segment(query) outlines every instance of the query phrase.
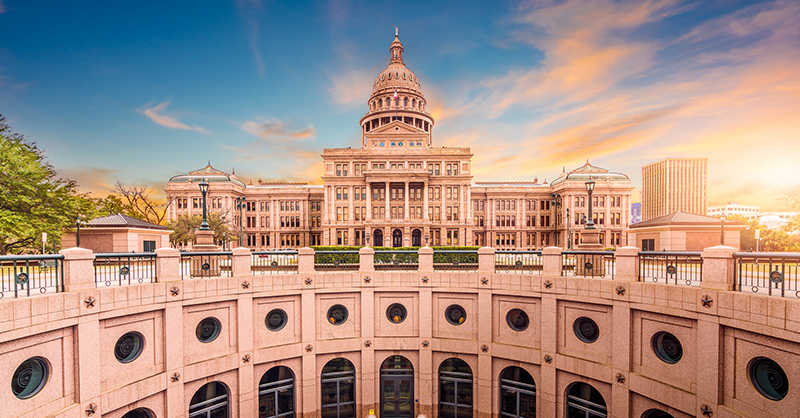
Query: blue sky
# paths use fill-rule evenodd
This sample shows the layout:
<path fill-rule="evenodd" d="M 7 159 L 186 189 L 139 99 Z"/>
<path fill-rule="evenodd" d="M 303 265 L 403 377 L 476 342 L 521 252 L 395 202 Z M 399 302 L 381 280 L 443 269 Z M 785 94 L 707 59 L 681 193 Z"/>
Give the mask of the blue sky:
<path fill-rule="evenodd" d="M 103 196 L 117 180 L 163 189 L 168 177 L 204 166 L 206 162 L 247 180 L 319 181 L 322 148 L 359 146 L 359 125 L 375 75 L 388 64 L 388 48 L 397 24 L 407 66 L 418 75 L 436 123 L 434 145 L 473 147 L 476 180 L 550 179 L 588 159 L 597 165 L 629 174 L 638 187 L 643 165 L 666 157 L 709 157 L 709 205 L 735 200 L 773 210 L 788 209 L 778 198 L 800 182 L 800 72 L 800 1 L 611 1 L 605 0 L 462 2 L 365 2 L 347 1 L 279 2 L 252 0 L 201 2 L 0 1 L 0 111 L 18 131 L 40 144 L 62 176 L 76 179 L 84 190 Z"/>

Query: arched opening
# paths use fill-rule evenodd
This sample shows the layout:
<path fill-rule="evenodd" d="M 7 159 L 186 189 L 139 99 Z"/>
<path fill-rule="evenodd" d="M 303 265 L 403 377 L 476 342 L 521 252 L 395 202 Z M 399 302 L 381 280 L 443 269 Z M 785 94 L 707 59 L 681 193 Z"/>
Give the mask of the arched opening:
<path fill-rule="evenodd" d="M 293 372 L 289 368 L 282 366 L 277 366 L 268 370 L 262 377 L 259 383 L 259 399 L 258 418 L 279 417 L 294 417 L 294 377 Z"/>
<path fill-rule="evenodd" d="M 501 407 L 500 413 L 502 417 L 513 418 L 532 418 L 536 417 L 536 389 L 534 381 L 531 375 L 525 370 L 519 367 L 512 366 L 503 370 L 500 377 Z"/>
<path fill-rule="evenodd" d="M 402 234 L 403 236 L 402 230 L 398 229 L 394 229 L 392 233 L 392 246 L 395 247 L 402 247 Z"/>
<path fill-rule="evenodd" d="M 421 246 L 421 231 L 418 229 L 414 229 L 412 232 L 412 246 L 419 247 Z"/>
<path fill-rule="evenodd" d="M 322 409 L 321 414 L 322 418 L 355 418 L 355 369 L 352 363 L 346 359 L 341 358 L 337 358 L 328 362 L 324 367 L 321 374 L 321 399 Z"/>
<path fill-rule="evenodd" d="M 373 246 L 383 246 L 383 231 L 380 229 L 375 229 L 373 232 Z"/>
<path fill-rule="evenodd" d="M 408 107 L 408 100 L 409 99 L 405 98 L 403 100 L 403 105 L 404 107 Z"/>
<path fill-rule="evenodd" d="M 601 395 L 593 386 L 580 382 L 572 384 L 568 389 L 567 398 L 567 414 L 568 418 L 607 418 L 607 413 L 606 403 Z"/>
<path fill-rule="evenodd" d="M 656 409 L 650 409 L 643 414 L 642 418 L 672 418 L 674 417 L 670 414 L 664 411 Z"/>
<path fill-rule="evenodd" d="M 396 355 L 388 358 L 382 363 L 380 371 L 381 381 L 381 418 L 409 418 L 414 416 L 414 398 L 413 383 L 414 375 L 413 366 L 409 360 L 402 356 Z"/>
<path fill-rule="evenodd" d="M 137 408 L 130 411 L 123 415 L 122 418 L 155 418 L 154 414 L 146 408 Z"/>
<path fill-rule="evenodd" d="M 190 402 L 189 409 L 189 418 L 228 418 L 229 414 L 229 397 L 227 389 L 221 382 L 212 382 L 203 386 L 195 392 Z"/>
<path fill-rule="evenodd" d="M 460 359 L 454 358 L 445 360 L 440 366 L 439 371 L 439 418 L 468 418 L 473 416 L 472 401 L 473 386 L 471 369 L 467 363 Z"/>

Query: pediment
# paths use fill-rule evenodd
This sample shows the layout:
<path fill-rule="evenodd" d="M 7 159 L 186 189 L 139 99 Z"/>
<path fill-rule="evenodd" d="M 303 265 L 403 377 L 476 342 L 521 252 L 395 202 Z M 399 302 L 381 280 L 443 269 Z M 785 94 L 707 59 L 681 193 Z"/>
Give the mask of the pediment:
<path fill-rule="evenodd" d="M 366 134 L 420 134 L 427 135 L 427 132 L 414 126 L 405 123 L 401 121 L 395 120 L 386 125 L 384 125 L 369 132 Z"/>

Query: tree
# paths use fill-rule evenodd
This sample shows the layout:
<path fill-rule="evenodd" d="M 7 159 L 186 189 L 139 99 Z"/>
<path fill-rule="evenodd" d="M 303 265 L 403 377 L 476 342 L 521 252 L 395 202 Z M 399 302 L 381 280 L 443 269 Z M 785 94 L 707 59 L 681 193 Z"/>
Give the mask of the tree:
<path fill-rule="evenodd" d="M 203 218 L 199 215 L 180 215 L 174 220 L 170 220 L 166 225 L 174 232 L 170 234 L 170 242 L 173 246 L 184 245 L 190 242 L 194 242 L 195 236 L 195 232 L 200 226 Z M 217 212 L 208 212 L 208 219 L 209 226 L 214 232 L 214 240 L 220 243 L 229 232 L 227 224 L 223 221 L 223 217 L 221 213 Z M 232 237 L 227 236 L 228 240 Z"/>
<path fill-rule="evenodd" d="M 74 226 L 76 216 L 94 213 L 94 205 L 88 197 L 79 193 L 75 181 L 58 177 L 54 168 L 46 159 L 42 150 L 38 148 L 34 142 L 30 142 L 21 134 L 13 132 L 4 117 L 0 114 L 0 245 L 0 254 L 31 252 L 41 247 L 40 234 L 45 232 L 52 237 L 60 237 L 63 231 Z"/>
<path fill-rule="evenodd" d="M 121 182 L 117 182 L 113 191 L 115 195 L 110 195 L 107 199 L 111 199 L 110 203 L 114 204 L 113 199 L 118 200 L 124 209 L 124 214 L 153 223 L 161 225 L 165 223 L 167 215 L 168 201 L 162 201 L 153 197 L 153 189 L 140 185 L 135 185 L 127 186 Z"/>

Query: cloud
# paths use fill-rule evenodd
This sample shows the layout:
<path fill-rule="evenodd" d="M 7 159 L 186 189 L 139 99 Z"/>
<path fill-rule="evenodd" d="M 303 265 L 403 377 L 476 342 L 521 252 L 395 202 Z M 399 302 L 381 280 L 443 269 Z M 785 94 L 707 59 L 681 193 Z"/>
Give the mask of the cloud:
<path fill-rule="evenodd" d="M 365 70 L 354 70 L 350 71 L 343 71 L 336 74 L 330 73 L 328 75 L 333 86 L 328 90 L 334 103 L 342 105 L 357 105 L 366 106 L 367 99 L 370 97 L 375 78 L 379 71 Z"/>
<path fill-rule="evenodd" d="M 238 10 L 248 29 L 248 40 L 259 75 L 263 77 L 266 71 L 266 67 L 261 55 L 259 47 L 259 32 L 260 26 L 258 18 L 258 14 L 263 10 L 263 6 L 260 0 L 236 0 L 236 5 Z"/>
<path fill-rule="evenodd" d="M 172 102 L 169 100 L 151 107 L 151 102 L 136 111 L 148 117 L 155 123 L 168 128 L 186 130 L 192 130 L 207 134 L 211 133 L 198 125 L 189 126 L 179 121 L 173 116 L 164 114 L 165 108 Z"/>
<path fill-rule="evenodd" d="M 285 122 L 275 119 L 267 119 L 259 118 L 259 121 L 246 121 L 239 127 L 244 131 L 254 136 L 265 140 L 268 144 L 273 145 L 278 144 L 280 139 L 313 140 L 316 135 L 316 131 L 312 124 L 310 124 L 304 128 L 294 129 L 290 129 Z"/>
<path fill-rule="evenodd" d="M 7 12 L 7 8 L 4 5 L 2 1 L 3 0 L 0 0 L 0 14 Z"/>
<path fill-rule="evenodd" d="M 104 197 L 112 193 L 119 172 L 116 170 L 96 167 L 82 166 L 70 168 L 57 169 L 59 176 L 76 181 L 81 191 L 96 197 Z"/>

